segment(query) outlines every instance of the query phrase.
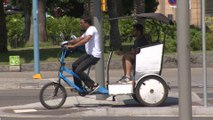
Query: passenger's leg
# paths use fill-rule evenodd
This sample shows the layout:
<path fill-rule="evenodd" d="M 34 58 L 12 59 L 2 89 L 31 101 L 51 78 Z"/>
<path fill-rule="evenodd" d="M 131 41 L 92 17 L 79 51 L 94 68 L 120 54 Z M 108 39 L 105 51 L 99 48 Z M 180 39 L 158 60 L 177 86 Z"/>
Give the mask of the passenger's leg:
<path fill-rule="evenodd" d="M 131 74 L 132 67 L 132 63 L 134 55 L 130 54 L 125 54 L 123 57 L 123 61 L 122 59 L 124 66 L 123 64 L 124 67 L 124 71 L 126 72 L 124 72 L 126 77 L 130 78 Z"/>

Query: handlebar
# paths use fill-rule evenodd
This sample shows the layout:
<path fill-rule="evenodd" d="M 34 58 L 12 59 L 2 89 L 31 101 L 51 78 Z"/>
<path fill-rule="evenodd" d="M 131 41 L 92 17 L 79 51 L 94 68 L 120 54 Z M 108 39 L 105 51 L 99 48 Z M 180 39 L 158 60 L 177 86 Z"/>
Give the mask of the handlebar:
<path fill-rule="evenodd" d="M 60 43 L 61 47 L 67 46 L 65 45 L 68 45 L 69 42 L 67 41 L 63 41 L 62 43 L 61 41 L 61 45 Z"/>
<path fill-rule="evenodd" d="M 62 64 L 64 64 L 64 60 L 69 54 L 73 52 L 73 50 L 72 49 L 68 49 L 67 47 L 68 43 L 68 41 L 64 41 L 60 43 L 61 49 L 61 50 L 58 55 L 58 61 Z"/>

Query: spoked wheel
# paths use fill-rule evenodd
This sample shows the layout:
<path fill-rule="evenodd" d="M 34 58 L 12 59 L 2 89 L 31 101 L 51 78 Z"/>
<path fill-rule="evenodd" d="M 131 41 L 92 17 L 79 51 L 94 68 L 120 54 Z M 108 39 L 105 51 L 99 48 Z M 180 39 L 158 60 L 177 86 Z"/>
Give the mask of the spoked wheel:
<path fill-rule="evenodd" d="M 136 87 L 135 94 L 138 101 L 142 104 L 148 106 L 156 106 L 160 105 L 165 102 L 165 101 L 168 96 L 168 87 L 165 81 L 160 77 L 152 75 L 151 75 L 143 78 L 139 81 Z"/>
<path fill-rule="evenodd" d="M 40 101 L 43 106 L 48 109 L 56 109 L 61 107 L 64 103 L 66 99 L 67 95 L 65 88 L 61 85 L 57 83 L 53 82 L 49 83 L 47 83 L 47 84 L 43 86 L 40 92 Z"/>

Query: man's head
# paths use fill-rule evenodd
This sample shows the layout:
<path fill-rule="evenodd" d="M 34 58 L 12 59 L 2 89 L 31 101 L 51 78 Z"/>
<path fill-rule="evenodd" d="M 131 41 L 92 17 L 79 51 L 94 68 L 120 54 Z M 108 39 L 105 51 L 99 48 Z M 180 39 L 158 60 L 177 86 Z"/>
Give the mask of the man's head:
<path fill-rule="evenodd" d="M 80 22 L 80 26 L 81 26 L 83 30 L 86 30 L 92 23 L 91 17 L 87 16 L 82 18 L 81 18 Z"/>
<path fill-rule="evenodd" d="M 132 35 L 133 37 L 137 37 L 143 34 L 144 28 L 142 24 L 136 23 L 138 24 L 134 24 L 133 27 Z"/>

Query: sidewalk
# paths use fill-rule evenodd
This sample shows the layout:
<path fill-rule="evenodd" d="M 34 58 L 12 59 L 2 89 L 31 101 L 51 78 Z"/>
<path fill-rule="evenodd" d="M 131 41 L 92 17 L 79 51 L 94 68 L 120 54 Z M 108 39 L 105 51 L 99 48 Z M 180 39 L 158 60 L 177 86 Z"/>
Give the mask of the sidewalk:
<path fill-rule="evenodd" d="M 42 75 L 42 79 L 33 79 L 32 76 L 34 75 L 33 71 L 26 71 L 24 72 L 0 72 L 0 89 L 5 89 L 9 88 L 9 89 L 13 88 L 14 89 L 19 88 L 23 88 L 29 85 L 28 87 L 32 87 L 37 88 L 41 87 L 41 85 L 51 80 L 57 80 L 57 76 L 58 72 L 56 71 L 41 71 L 40 74 Z M 161 75 L 168 84 L 172 87 L 178 87 L 178 72 L 177 68 L 168 68 L 162 70 L 162 75 Z M 191 71 L 191 77 L 192 87 L 202 87 L 203 85 L 202 68 L 192 68 Z M 120 69 L 111 69 L 109 73 L 109 79 L 112 83 L 120 79 L 123 75 L 123 71 Z M 213 87 L 213 68 L 208 68 L 207 71 L 207 79 L 208 87 Z M 95 70 L 91 70 L 90 74 L 91 78 L 95 79 Z M 105 73 L 105 77 L 106 79 L 106 75 Z"/>

